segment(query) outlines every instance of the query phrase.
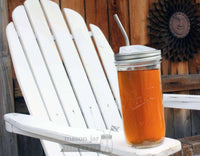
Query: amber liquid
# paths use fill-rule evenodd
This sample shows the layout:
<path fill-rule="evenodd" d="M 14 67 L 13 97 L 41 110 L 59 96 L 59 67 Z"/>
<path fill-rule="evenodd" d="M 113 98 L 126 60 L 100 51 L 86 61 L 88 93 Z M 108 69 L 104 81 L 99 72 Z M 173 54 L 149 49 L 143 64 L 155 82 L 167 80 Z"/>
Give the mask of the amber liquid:
<path fill-rule="evenodd" d="M 127 142 L 132 145 L 139 146 L 150 147 L 158 143 L 163 139 L 165 135 L 165 131 L 164 112 L 162 101 L 162 93 L 161 84 L 160 71 L 157 69 L 153 70 L 148 70 L 126 71 L 119 71 L 118 74 L 119 83 L 122 109 L 124 128 L 125 133 Z"/>

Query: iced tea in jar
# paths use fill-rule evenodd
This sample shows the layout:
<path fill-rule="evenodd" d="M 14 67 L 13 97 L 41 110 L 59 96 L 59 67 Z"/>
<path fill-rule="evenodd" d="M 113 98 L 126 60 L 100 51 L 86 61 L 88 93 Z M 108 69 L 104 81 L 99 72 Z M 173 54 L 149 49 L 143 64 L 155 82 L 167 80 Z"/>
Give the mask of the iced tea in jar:
<path fill-rule="evenodd" d="M 125 136 L 128 143 L 129 144 L 139 148 L 153 147 L 161 143 L 164 138 L 165 134 L 165 130 L 164 111 L 162 100 L 161 75 L 160 71 L 161 55 L 160 49 L 158 50 L 144 46 L 137 45 L 135 46 L 126 46 L 120 48 L 120 53 L 115 55 L 116 64 L 118 71 L 118 77 L 122 109 L 123 120 Z"/>

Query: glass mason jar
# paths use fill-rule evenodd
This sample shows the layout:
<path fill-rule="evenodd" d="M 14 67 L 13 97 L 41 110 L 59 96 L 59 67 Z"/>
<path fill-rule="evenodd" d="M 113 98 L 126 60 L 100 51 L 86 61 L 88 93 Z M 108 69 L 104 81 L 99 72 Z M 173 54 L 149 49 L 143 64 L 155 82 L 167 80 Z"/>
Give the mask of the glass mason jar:
<path fill-rule="evenodd" d="M 155 146 L 161 143 L 164 138 L 165 134 L 165 130 L 164 111 L 162 100 L 161 75 L 160 71 L 161 55 L 160 50 L 153 49 L 145 46 L 136 45 L 134 46 L 126 46 L 120 48 L 120 53 L 116 54 L 115 57 L 116 62 L 115 62 L 118 72 L 118 77 L 122 109 L 123 120 L 125 136 L 128 144 L 132 145 L 139 148 L 146 148 Z"/>

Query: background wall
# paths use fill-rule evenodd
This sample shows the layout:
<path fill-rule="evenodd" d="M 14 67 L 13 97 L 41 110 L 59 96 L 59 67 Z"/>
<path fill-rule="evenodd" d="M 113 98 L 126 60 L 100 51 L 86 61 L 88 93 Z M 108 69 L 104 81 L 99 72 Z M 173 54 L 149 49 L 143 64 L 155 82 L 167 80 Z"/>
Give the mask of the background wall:
<path fill-rule="evenodd" d="M 152 8 L 153 3 L 158 0 L 54 0 L 62 8 L 71 8 L 75 10 L 81 14 L 84 18 L 87 24 L 95 24 L 101 28 L 113 49 L 116 54 L 120 46 L 126 45 L 125 44 L 124 40 L 113 18 L 113 14 L 117 13 L 124 26 L 132 44 L 140 44 L 147 45 L 149 41 L 147 25 L 148 23 L 147 18 L 149 13 L 149 9 Z M 163 91 L 171 93 L 176 91 L 176 93 L 181 94 L 200 94 L 200 91 L 197 90 L 200 89 L 200 76 L 198 75 L 200 70 L 200 52 L 192 59 L 188 61 L 182 62 L 173 62 L 163 59 L 162 65 L 163 85 Z M 177 138 L 194 135 L 200 134 L 200 112 L 196 111 L 183 110 L 177 109 L 165 109 L 165 113 L 167 130 L 167 136 Z M 43 155 L 43 152 L 41 148 L 39 143 L 35 145 L 35 142 L 40 142 L 37 140 L 25 137 L 18 136 L 18 143 L 20 156 L 23 155 Z M 27 113 L 23 98 L 16 80 L 15 74 L 13 74 L 15 104 L 16 111 L 19 112 Z M 24 0 L 8 0 L 9 21 L 11 21 L 12 12 L 15 7 L 23 4 Z M 172 75 L 186 75 L 184 76 L 170 76 Z M 38 153 L 33 153 L 35 151 Z M 198 3 L 200 0 L 197 0 Z M 197 75 L 190 75 L 195 74 Z"/>

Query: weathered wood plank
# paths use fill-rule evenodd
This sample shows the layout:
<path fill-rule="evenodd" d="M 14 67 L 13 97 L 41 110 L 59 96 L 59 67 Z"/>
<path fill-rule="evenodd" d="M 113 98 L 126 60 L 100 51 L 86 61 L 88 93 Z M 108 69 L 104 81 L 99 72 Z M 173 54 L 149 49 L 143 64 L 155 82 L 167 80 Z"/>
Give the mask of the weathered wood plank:
<path fill-rule="evenodd" d="M 85 17 L 85 8 L 84 10 L 85 7 L 84 0 L 60 0 L 60 5 L 62 10 L 62 12 L 64 8 L 68 8 L 72 9 L 76 11 L 80 14 L 83 16 L 81 17 Z"/>
<path fill-rule="evenodd" d="M 171 61 L 167 60 L 164 56 L 161 63 L 161 71 L 162 75 L 169 75 L 170 71 L 170 62 Z"/>
<path fill-rule="evenodd" d="M 109 28 L 110 40 L 110 44 L 114 52 L 117 53 L 119 52 L 119 47 L 124 46 L 125 46 L 125 42 L 123 37 L 113 17 L 114 14 L 118 14 L 119 17 L 128 35 L 129 36 L 130 36 L 129 31 L 129 20 L 128 4 L 128 0 L 108 0 L 108 5 L 109 9 L 108 14 L 109 12 Z"/>
<path fill-rule="evenodd" d="M 19 156 L 45 156 L 44 152 L 39 139 L 36 139 L 20 135 L 17 136 L 18 144 L 18 148 L 19 146 L 18 150 Z M 28 111 L 27 107 L 23 98 L 18 98 L 16 99 L 15 100 L 15 112 L 19 113 L 28 114 L 29 114 Z"/>
<path fill-rule="evenodd" d="M 86 10 L 85 8 L 86 14 L 86 22 L 89 28 L 89 24 L 93 24 L 98 25 L 103 32 L 107 39 L 108 40 L 109 40 L 109 36 L 108 23 L 108 17 L 107 10 L 108 8 L 107 4 L 107 0 L 85 0 L 85 6 Z"/>
<path fill-rule="evenodd" d="M 60 0 L 50 0 L 54 2 L 55 2 L 60 5 Z"/>
<path fill-rule="evenodd" d="M 131 35 L 130 40 L 131 40 L 131 44 L 139 44 L 146 45 L 149 41 L 147 27 L 148 20 L 147 19 L 149 12 L 149 0 L 129 0 L 129 5 L 130 23 L 130 31 Z"/>
<path fill-rule="evenodd" d="M 192 135 L 199 135 L 200 133 L 200 111 L 191 111 L 192 127 Z M 194 58 L 190 60 L 189 61 L 189 73 L 192 74 L 200 74 L 200 49 L 197 54 L 195 54 Z M 189 94 L 200 95 L 200 90 L 193 90 L 189 92 L 191 93 Z M 200 3 L 200 0 L 196 0 L 196 3 Z"/>
<path fill-rule="evenodd" d="M 191 122 L 192 134 L 191 133 L 192 137 L 194 135 L 199 135 L 200 133 L 200 123 L 199 125 L 200 121 L 200 111 L 196 111 L 192 110 L 191 113 L 191 120 L 192 124 Z M 196 95 L 200 95 L 200 90 L 192 90 L 191 89 L 190 94 Z"/>
<path fill-rule="evenodd" d="M 0 14 L 0 120 L 0 148 L 0 155 L 5 156 L 17 156 L 18 154 L 17 149 L 17 145 L 16 136 L 6 131 L 4 122 L 3 118 L 4 114 L 11 112 L 14 112 L 14 102 L 13 91 L 12 74 L 12 70 L 10 57 L 8 51 L 8 46 L 7 44 L 5 30 L 8 23 L 8 14 L 7 1 L 3 0 L 0 0 L 0 9 L 1 7 Z"/>
<path fill-rule="evenodd" d="M 17 156 L 17 145 L 16 136 L 6 131 L 3 118 L 4 114 L 11 112 L 14 112 L 14 105 L 13 94 L 12 75 L 12 70 L 11 66 L 10 57 L 9 56 L 5 57 L 0 56 L 0 61 L 0 120 L 1 118 L 0 123 L 0 155 L 4 156 Z M 0 51 L 0 52 L 2 55 L 2 51 Z"/>
<path fill-rule="evenodd" d="M 191 129 L 192 127 L 192 136 L 195 135 L 199 135 L 200 133 L 200 123 L 199 125 L 200 121 L 200 111 L 198 111 L 192 110 L 191 113 L 192 125 Z M 190 93 L 200 95 L 200 92 L 198 91 L 193 91 L 195 92 L 191 91 L 190 92 Z"/>
<path fill-rule="evenodd" d="M 17 98 L 23 97 L 22 93 L 17 80 L 16 78 L 13 78 L 14 92 L 14 97 Z"/>
<path fill-rule="evenodd" d="M 166 136 L 169 137 L 173 137 L 173 139 L 175 135 L 174 132 L 175 132 L 174 127 L 175 129 L 174 124 L 174 109 L 170 108 L 165 108 L 164 111 L 165 116 L 166 132 Z M 163 59 L 161 65 L 161 71 L 163 76 L 170 76 L 168 75 L 170 71 L 170 69 L 169 71 L 170 67 L 170 61 L 169 61 L 164 58 Z M 163 92 L 165 92 L 165 87 L 164 87 L 165 85 L 163 83 L 163 79 L 162 77 Z"/>
<path fill-rule="evenodd" d="M 174 113 L 172 108 L 164 108 L 165 121 L 166 129 L 166 137 L 170 137 L 174 138 L 174 121 L 173 123 L 174 119 Z"/>
<path fill-rule="evenodd" d="M 174 132 L 175 132 L 174 127 L 174 109 L 170 108 L 165 108 L 164 111 L 165 116 L 166 132 L 166 136 L 169 137 L 173 137 L 173 139 L 175 135 Z M 168 75 L 170 71 L 170 61 L 166 60 L 165 57 L 164 57 L 161 64 L 161 69 L 162 75 Z M 163 86 L 164 86 L 163 84 L 163 80 L 162 82 L 163 92 L 165 92 L 165 90 Z"/>
<path fill-rule="evenodd" d="M 190 116 L 191 118 L 190 110 L 186 110 L 174 109 L 174 124 L 175 134 L 175 138 L 180 138 L 184 137 L 191 136 L 191 123 Z M 171 74 L 175 75 L 178 74 L 188 74 L 189 69 L 188 68 L 188 61 L 184 61 L 186 62 L 171 62 Z M 178 92 L 178 94 L 189 94 L 189 91 L 184 91 L 182 92 Z"/>
<path fill-rule="evenodd" d="M 200 89 L 200 75 L 198 74 L 192 74 L 190 75 L 163 75 L 162 78 L 162 86 L 163 92 L 171 92 L 180 91 L 191 90 Z"/>
<path fill-rule="evenodd" d="M 17 135 L 18 143 L 18 147 L 21 147 L 17 150 L 19 150 L 19 156 L 45 156 L 44 151 L 43 153 L 43 148 L 42 148 L 40 140 L 38 139 L 33 138 L 20 135 Z"/>
<path fill-rule="evenodd" d="M 23 4 L 25 0 L 7 0 L 8 2 L 8 8 L 9 18 L 9 22 L 12 21 L 12 13 L 15 8 L 20 5 L 24 5 Z"/>

